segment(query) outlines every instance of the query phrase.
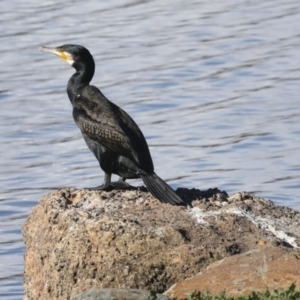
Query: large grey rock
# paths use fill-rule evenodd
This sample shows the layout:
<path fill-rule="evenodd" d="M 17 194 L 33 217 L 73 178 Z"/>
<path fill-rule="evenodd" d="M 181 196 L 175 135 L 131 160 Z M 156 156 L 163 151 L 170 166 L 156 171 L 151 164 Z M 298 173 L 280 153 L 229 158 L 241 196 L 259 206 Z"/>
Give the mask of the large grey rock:
<path fill-rule="evenodd" d="M 266 244 L 286 248 L 300 245 L 300 220 L 299 213 L 290 209 L 276 206 L 271 202 L 246 193 L 240 193 L 230 197 L 216 189 L 204 192 L 194 189 L 180 189 L 178 193 L 190 207 L 178 207 L 160 203 L 147 192 L 138 190 L 109 192 L 68 189 L 63 189 L 49 194 L 41 199 L 25 223 L 22 229 L 26 246 L 24 281 L 25 295 L 24 299 L 63 300 L 69 299 L 89 289 L 117 288 L 153 290 L 163 292 L 175 283 L 199 273 L 212 263 L 226 257 L 252 250 L 262 241 Z"/>

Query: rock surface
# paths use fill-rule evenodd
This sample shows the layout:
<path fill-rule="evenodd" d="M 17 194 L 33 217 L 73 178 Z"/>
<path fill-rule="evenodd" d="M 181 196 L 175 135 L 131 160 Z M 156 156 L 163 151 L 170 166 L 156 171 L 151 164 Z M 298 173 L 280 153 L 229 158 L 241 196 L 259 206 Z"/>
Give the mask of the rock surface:
<path fill-rule="evenodd" d="M 27 220 L 22 229 L 26 246 L 24 280 L 25 294 L 24 299 L 69 299 L 89 289 L 116 288 L 153 290 L 163 292 L 175 283 L 198 273 L 214 262 L 229 256 L 247 252 L 258 247 L 262 241 L 266 246 L 271 245 L 286 249 L 300 245 L 300 214 L 292 209 L 276 206 L 270 201 L 259 198 L 247 193 L 240 193 L 230 197 L 216 189 L 203 192 L 195 189 L 178 189 L 178 193 L 188 206 L 173 206 L 161 203 L 143 190 L 115 191 L 106 192 L 102 191 L 76 190 L 72 187 L 53 192 L 42 198 Z"/>
<path fill-rule="evenodd" d="M 242 254 L 231 256 L 210 265 L 207 269 L 193 277 L 180 282 L 171 287 L 165 294 L 169 296 L 175 296 L 180 299 L 187 298 L 190 293 L 195 290 L 203 292 L 212 291 L 214 295 L 221 291 L 226 290 L 226 295 L 230 295 L 237 296 L 243 294 L 249 294 L 254 290 L 264 292 L 267 286 L 271 290 L 282 288 L 287 288 L 294 282 L 299 289 L 300 285 L 300 259 L 297 258 L 299 252 L 288 251 L 283 249 L 272 247 L 266 247 L 262 245 L 260 248 L 252 250 Z"/>
<path fill-rule="evenodd" d="M 150 291 L 131 289 L 93 289 L 86 291 L 79 295 L 72 297 L 72 299 L 70 300 L 149 300 L 150 295 Z M 167 300 L 170 298 L 168 297 L 160 294 L 156 294 L 157 300 Z"/>

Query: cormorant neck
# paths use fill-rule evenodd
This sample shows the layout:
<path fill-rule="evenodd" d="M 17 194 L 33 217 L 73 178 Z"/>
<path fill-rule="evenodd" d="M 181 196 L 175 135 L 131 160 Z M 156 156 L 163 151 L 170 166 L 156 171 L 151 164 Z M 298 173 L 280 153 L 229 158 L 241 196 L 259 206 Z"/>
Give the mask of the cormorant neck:
<path fill-rule="evenodd" d="M 80 92 L 81 89 L 89 84 L 93 77 L 95 69 L 95 64 L 93 59 L 92 56 L 88 63 L 76 62 L 74 62 L 72 66 L 76 69 L 76 73 L 72 75 L 68 82 L 67 90 L 69 98 L 72 104 L 75 98 L 73 97 L 77 97 Z"/>

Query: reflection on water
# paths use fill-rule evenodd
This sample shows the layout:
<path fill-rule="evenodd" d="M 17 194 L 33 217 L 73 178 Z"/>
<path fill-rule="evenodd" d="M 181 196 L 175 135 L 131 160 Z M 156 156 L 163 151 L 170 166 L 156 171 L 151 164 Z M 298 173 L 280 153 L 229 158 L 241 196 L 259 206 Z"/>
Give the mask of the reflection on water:
<path fill-rule="evenodd" d="M 56 57 L 37 52 L 38 45 L 56 46 L 67 43 L 83 44 L 93 53 L 97 64 L 93 83 L 101 88 L 105 95 L 128 112 L 140 126 L 148 141 L 157 173 L 175 188 L 180 186 L 204 189 L 217 187 L 231 193 L 246 190 L 271 199 L 278 204 L 300 209 L 298 200 L 300 172 L 299 152 L 300 132 L 298 124 L 300 113 L 299 103 L 300 53 L 300 8 L 297 1 L 274 3 L 270 1 L 239 1 L 233 0 L 213 2 L 194 1 L 102 1 L 88 0 L 84 2 L 30 1 L 9 1 L 1 4 L 0 83 L 1 170 L 0 221 L 0 295 L 6 299 L 18 299 L 22 298 L 23 244 L 20 229 L 31 209 L 42 195 L 55 188 L 66 186 L 94 186 L 102 183 L 103 177 L 102 171 L 82 140 L 80 133 L 72 119 L 70 104 L 65 91 L 67 81 L 73 70 Z"/>

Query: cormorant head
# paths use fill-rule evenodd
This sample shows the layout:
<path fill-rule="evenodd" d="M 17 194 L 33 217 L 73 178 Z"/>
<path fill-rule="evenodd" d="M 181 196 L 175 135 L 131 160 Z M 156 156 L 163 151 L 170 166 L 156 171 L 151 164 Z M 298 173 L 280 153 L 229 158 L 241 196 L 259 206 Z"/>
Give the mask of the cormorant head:
<path fill-rule="evenodd" d="M 60 57 L 72 66 L 77 70 L 78 70 L 83 67 L 87 67 L 94 68 L 94 61 L 92 56 L 88 50 L 84 47 L 79 45 L 73 45 L 67 44 L 65 45 L 53 48 L 46 47 L 42 46 L 38 47 L 38 50 L 41 51 L 52 53 L 57 55 Z"/>

